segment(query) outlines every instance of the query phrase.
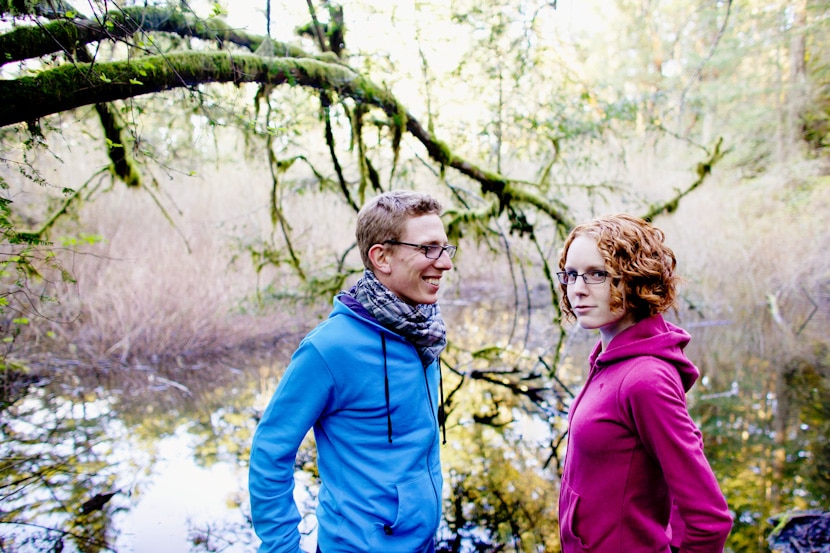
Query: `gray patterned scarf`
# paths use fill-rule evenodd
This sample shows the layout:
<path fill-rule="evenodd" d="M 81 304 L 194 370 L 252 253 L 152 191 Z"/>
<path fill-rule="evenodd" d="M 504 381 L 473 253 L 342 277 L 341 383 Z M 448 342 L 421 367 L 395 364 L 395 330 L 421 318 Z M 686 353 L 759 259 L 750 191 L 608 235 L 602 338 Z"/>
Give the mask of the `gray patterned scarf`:
<path fill-rule="evenodd" d="M 446 329 L 437 304 L 422 304 L 415 306 L 405 303 L 379 281 L 372 271 L 366 269 L 363 276 L 348 293 L 356 299 L 385 327 L 403 336 L 416 347 L 424 367 L 438 359 L 446 344 Z"/>

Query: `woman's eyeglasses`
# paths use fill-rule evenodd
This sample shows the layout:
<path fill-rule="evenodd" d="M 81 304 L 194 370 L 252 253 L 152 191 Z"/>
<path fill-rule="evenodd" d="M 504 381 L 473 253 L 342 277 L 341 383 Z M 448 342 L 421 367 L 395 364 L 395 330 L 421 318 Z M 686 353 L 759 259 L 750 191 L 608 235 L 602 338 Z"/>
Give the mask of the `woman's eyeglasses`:
<path fill-rule="evenodd" d="M 573 285 L 578 277 L 582 277 L 583 281 L 587 284 L 599 284 L 605 282 L 608 275 L 607 271 L 596 270 L 587 272 L 579 275 L 576 271 L 558 272 L 556 274 L 560 283 L 564 285 Z"/>

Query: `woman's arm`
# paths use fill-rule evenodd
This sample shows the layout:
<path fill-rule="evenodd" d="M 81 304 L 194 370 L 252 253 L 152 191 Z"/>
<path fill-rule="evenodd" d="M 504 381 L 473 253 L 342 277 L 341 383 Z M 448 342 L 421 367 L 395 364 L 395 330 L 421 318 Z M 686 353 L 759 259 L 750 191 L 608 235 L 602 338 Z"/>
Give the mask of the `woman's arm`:
<path fill-rule="evenodd" d="M 680 517 L 682 524 L 672 530 L 683 534 L 679 550 L 684 553 L 721 553 L 732 526 L 728 506 L 704 453 L 702 435 L 689 414 L 685 394 L 679 376 L 674 366 L 651 358 L 629 374 L 638 376 L 628 381 L 625 387 L 629 411 L 644 446 L 661 467 L 676 508 L 674 514 Z M 678 543 L 675 535 L 672 543 Z"/>

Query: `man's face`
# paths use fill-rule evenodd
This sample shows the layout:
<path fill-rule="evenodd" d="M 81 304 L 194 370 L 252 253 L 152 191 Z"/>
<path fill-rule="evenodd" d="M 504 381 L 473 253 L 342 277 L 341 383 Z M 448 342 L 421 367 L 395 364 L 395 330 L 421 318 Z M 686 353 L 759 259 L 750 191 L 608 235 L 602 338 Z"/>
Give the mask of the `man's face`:
<path fill-rule="evenodd" d="M 423 250 L 409 245 L 395 244 L 385 244 L 383 257 L 386 262 L 384 269 L 374 271 L 380 281 L 403 301 L 411 305 L 436 303 L 443 273 L 454 266 L 447 252 L 442 252 L 438 259 L 427 259 Z M 440 217 L 434 213 L 408 219 L 398 241 L 414 244 L 447 246 L 447 237 Z"/>

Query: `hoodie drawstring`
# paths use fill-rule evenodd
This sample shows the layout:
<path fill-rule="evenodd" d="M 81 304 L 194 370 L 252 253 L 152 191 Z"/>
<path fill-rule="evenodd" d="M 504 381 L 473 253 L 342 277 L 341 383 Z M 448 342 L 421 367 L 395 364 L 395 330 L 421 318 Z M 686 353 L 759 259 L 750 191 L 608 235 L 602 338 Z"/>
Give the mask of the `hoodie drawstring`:
<path fill-rule="evenodd" d="M 439 420 L 441 425 L 443 438 L 442 445 L 444 445 L 447 443 L 446 436 L 446 417 L 444 395 L 442 374 L 440 357 L 438 361 L 439 381 L 440 396 L 439 415 Z"/>
<path fill-rule="evenodd" d="M 388 443 L 392 444 L 392 425 L 390 403 L 390 398 L 388 374 L 386 340 L 385 335 L 381 332 L 382 346 L 382 350 L 384 362 L 384 377 L 385 397 L 387 417 L 387 425 Z M 439 377 L 440 403 L 438 411 L 438 417 L 442 432 L 442 445 L 447 444 L 446 433 L 446 419 L 442 372 L 439 357 L 438 367 Z"/>
<path fill-rule="evenodd" d="M 390 404 L 390 398 L 388 374 L 387 361 L 386 342 L 385 335 L 381 332 L 382 344 L 382 348 L 384 363 L 384 373 L 385 395 L 387 418 L 388 443 L 392 443 L 392 426 Z"/>

